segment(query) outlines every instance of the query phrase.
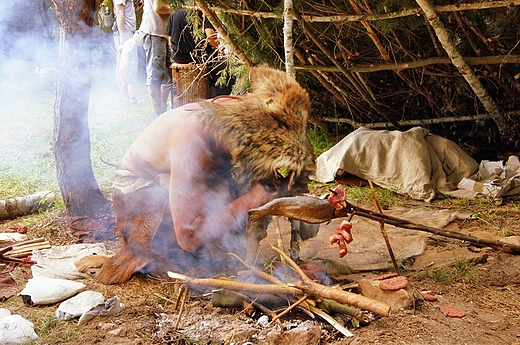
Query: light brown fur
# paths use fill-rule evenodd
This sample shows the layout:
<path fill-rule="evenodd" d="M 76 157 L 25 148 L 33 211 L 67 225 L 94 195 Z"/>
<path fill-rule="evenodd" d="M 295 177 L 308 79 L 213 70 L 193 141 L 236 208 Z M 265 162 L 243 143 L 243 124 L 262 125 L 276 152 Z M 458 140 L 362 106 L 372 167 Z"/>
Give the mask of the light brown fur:
<path fill-rule="evenodd" d="M 96 265 L 100 268 L 94 275 L 95 279 L 105 284 L 123 283 L 135 272 L 142 269 L 156 276 L 164 276 L 167 270 L 188 270 L 196 263 L 208 261 L 207 247 L 214 258 L 231 250 L 242 254 L 247 248 L 244 229 L 249 209 L 262 205 L 276 197 L 305 192 L 307 181 L 315 168 L 315 159 L 310 142 L 305 133 L 310 107 L 308 95 L 293 78 L 282 72 L 265 67 L 251 69 L 252 92 L 240 97 L 209 100 L 174 109 L 162 115 L 146 128 L 126 153 L 121 164 L 121 170 L 130 172 L 140 187 L 133 189 L 123 184 L 125 179 L 119 175 L 114 190 L 114 209 L 118 234 L 123 248 L 112 257 L 102 260 L 85 258 L 78 264 L 80 268 L 90 270 Z M 266 221 L 257 224 L 257 231 L 247 234 L 249 243 L 264 237 Z M 288 177 L 280 177 L 280 168 L 290 172 Z M 235 243 L 239 244 L 237 248 L 230 247 Z"/>

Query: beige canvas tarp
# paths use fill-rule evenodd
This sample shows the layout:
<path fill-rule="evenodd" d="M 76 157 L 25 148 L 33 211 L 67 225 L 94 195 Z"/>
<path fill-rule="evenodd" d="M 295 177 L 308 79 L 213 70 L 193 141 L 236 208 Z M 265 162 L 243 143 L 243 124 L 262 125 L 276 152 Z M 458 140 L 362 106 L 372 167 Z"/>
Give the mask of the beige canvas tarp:
<path fill-rule="evenodd" d="M 334 180 L 337 175 L 348 173 L 373 182 L 378 185 L 417 200 L 429 201 L 435 198 L 439 192 L 446 193 L 456 190 L 459 182 L 464 178 L 468 178 L 477 172 L 479 164 L 452 141 L 430 133 L 426 128 L 416 127 L 404 132 L 400 131 L 377 130 L 361 127 L 348 135 L 329 150 L 320 155 L 317 160 L 317 174 L 316 179 L 321 182 L 329 182 Z"/>

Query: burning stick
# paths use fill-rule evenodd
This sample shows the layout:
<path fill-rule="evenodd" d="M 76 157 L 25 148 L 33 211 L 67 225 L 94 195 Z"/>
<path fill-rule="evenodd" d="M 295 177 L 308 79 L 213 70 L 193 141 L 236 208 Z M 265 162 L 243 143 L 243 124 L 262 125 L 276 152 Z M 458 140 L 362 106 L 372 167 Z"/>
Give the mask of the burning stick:
<path fill-rule="evenodd" d="M 315 282 L 305 275 L 305 274 L 295 262 L 291 260 L 288 256 L 276 247 L 272 246 L 272 250 L 276 252 L 281 256 L 285 258 L 286 262 L 291 266 L 300 277 L 301 281 L 293 285 L 302 291 L 306 294 L 314 297 L 331 299 L 341 303 L 356 306 L 356 307 L 370 311 L 382 316 L 388 316 L 390 311 L 390 306 L 385 303 L 379 302 L 361 295 L 348 292 L 341 289 L 323 285 Z"/>

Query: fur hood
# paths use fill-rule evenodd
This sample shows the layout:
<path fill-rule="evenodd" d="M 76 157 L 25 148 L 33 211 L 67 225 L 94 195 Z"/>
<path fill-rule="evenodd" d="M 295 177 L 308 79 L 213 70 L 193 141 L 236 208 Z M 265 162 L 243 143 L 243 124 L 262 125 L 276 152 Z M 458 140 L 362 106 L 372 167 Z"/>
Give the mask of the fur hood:
<path fill-rule="evenodd" d="M 288 179 L 284 184 L 288 190 L 306 185 L 310 175 L 315 174 L 316 160 L 311 143 L 306 133 L 310 107 L 310 102 L 308 94 L 295 79 L 284 72 L 266 67 L 253 67 L 250 72 L 252 91 L 241 97 L 239 102 L 226 105 L 222 105 L 212 102 L 202 102 L 205 108 L 201 120 L 205 128 L 220 146 L 224 147 L 230 154 L 235 167 L 239 184 L 259 182 L 267 186 L 275 186 L 280 172 L 284 171 L 283 177 Z"/>

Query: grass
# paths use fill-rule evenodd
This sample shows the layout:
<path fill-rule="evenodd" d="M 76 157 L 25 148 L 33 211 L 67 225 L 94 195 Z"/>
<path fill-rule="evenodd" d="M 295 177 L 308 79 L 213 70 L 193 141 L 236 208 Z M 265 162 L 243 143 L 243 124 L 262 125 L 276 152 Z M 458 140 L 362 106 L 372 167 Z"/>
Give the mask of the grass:
<path fill-rule="evenodd" d="M 418 278 L 423 280 L 428 278 L 439 283 L 448 285 L 457 282 L 461 282 L 474 284 L 474 283 L 478 282 L 478 276 L 474 272 L 476 265 L 472 263 L 465 258 L 461 258 L 455 257 L 453 262 L 450 266 L 433 269 L 426 269 L 420 274 Z"/>

